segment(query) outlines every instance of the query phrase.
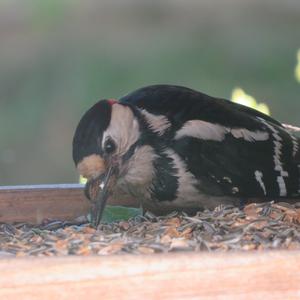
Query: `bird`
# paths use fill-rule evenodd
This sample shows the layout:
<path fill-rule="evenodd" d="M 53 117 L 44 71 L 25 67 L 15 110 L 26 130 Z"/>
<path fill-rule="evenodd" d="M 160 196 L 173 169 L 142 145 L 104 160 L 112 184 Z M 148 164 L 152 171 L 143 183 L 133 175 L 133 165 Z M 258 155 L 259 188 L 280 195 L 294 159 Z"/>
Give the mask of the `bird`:
<path fill-rule="evenodd" d="M 100 100 L 84 113 L 75 131 L 73 139 L 73 160 L 80 174 L 87 179 L 86 194 L 89 199 L 95 188 L 102 187 L 101 214 L 108 197 L 113 196 L 120 199 L 126 195 L 135 198 L 144 209 L 157 213 L 163 213 L 173 211 L 195 211 L 203 209 L 213 209 L 219 205 L 232 205 L 239 206 L 253 201 L 260 202 L 272 200 L 296 202 L 300 200 L 300 139 L 293 131 L 294 127 L 282 123 L 258 111 L 225 99 L 217 98 L 183 86 L 160 84 L 140 88 L 118 99 L 108 99 Z"/>

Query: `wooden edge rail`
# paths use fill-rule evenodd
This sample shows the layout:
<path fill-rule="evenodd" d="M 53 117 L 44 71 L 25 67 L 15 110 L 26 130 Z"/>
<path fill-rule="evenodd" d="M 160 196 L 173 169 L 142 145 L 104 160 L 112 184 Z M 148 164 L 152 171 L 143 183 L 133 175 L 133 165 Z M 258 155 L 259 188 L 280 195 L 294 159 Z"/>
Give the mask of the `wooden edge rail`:
<path fill-rule="evenodd" d="M 300 299 L 300 252 L 290 251 L 265 251 L 267 252 L 235 253 L 191 253 L 146 255 L 138 256 L 130 255 L 99 257 L 94 256 L 90 257 L 24 258 L 0 260 L 0 299 L 4 300 L 27 299 L 86 299 L 90 300 L 103 299 L 220 299 Z"/>
<path fill-rule="evenodd" d="M 86 215 L 89 211 L 90 205 L 86 199 L 83 192 L 83 185 L 77 184 L 58 184 L 56 185 L 42 185 L 20 186 L 4 186 L 0 187 L 0 222 L 10 223 L 13 222 L 25 222 L 37 224 L 41 223 L 45 219 L 71 220 L 82 215 Z M 123 199 L 109 199 L 108 205 L 117 205 L 137 207 L 137 203 L 131 199 L 125 198 Z"/>

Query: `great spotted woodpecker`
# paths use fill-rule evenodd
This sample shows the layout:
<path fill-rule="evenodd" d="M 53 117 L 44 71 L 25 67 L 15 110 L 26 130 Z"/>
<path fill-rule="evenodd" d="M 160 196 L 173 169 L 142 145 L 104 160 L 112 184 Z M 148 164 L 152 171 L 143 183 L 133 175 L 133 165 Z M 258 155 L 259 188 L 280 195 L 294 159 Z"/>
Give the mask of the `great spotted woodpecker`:
<path fill-rule="evenodd" d="M 80 174 L 88 179 L 86 189 L 89 196 L 92 185 L 103 181 L 103 203 L 112 191 L 118 197 L 128 194 L 140 201 L 144 208 L 157 212 L 172 210 L 190 210 L 215 207 L 220 204 L 229 204 L 238 205 L 241 200 L 254 199 L 261 201 L 274 198 L 300 199 L 300 139 L 281 123 L 253 109 L 221 99 L 215 98 L 185 87 L 166 85 L 155 85 L 139 89 L 117 100 L 101 100 L 88 110 L 82 118 L 76 130 L 73 141 L 73 159 Z"/>

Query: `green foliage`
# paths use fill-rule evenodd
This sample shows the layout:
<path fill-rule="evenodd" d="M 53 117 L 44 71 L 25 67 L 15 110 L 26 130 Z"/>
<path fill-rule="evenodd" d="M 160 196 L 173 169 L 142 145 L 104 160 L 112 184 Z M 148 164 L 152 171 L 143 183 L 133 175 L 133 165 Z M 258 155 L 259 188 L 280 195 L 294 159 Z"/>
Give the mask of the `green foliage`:
<path fill-rule="evenodd" d="M 79 179 L 79 183 L 82 184 L 86 184 L 87 180 L 87 179 L 82 176 L 80 176 Z"/>
<path fill-rule="evenodd" d="M 117 221 L 127 220 L 131 218 L 142 214 L 142 213 L 141 209 L 124 207 L 122 206 L 111 206 L 107 205 L 105 208 L 102 219 L 102 222 L 107 223 L 111 223 Z M 80 176 L 79 183 L 84 184 L 87 182 L 86 178 Z M 89 215 L 89 219 L 90 221 L 90 217 Z"/>
<path fill-rule="evenodd" d="M 120 206 L 111 206 L 107 205 L 104 211 L 101 223 L 111 223 L 119 221 L 125 221 L 129 220 L 129 219 L 143 214 L 141 209 L 124 207 Z M 91 217 L 89 213 L 88 218 L 88 219 L 91 223 Z"/>
<path fill-rule="evenodd" d="M 127 220 L 131 218 L 142 214 L 142 213 L 141 209 L 124 207 L 120 206 L 107 206 L 105 209 L 101 223 L 102 222 L 107 223 L 111 223 L 117 221 Z"/>

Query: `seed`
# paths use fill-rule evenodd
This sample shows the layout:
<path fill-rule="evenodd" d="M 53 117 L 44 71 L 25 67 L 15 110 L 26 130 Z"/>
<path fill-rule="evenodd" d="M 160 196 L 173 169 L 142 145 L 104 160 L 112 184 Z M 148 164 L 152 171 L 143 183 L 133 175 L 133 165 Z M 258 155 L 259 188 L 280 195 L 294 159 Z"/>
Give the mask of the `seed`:
<path fill-rule="evenodd" d="M 232 206 L 220 206 L 212 211 L 207 210 L 201 211 L 193 216 L 175 212 L 166 216 L 157 217 L 150 213 L 125 221 L 106 224 L 100 224 L 97 230 L 93 228 L 87 223 L 79 223 L 78 218 L 73 222 L 67 222 L 48 220 L 38 227 L 23 223 L 13 224 L 0 224 L 0 257 L 46 256 L 83 255 L 104 255 L 128 253 L 135 254 L 141 254 L 164 253 L 178 251 L 252 251 L 272 249 L 300 249 L 300 204 L 269 203 L 250 204 L 242 210 Z"/>

